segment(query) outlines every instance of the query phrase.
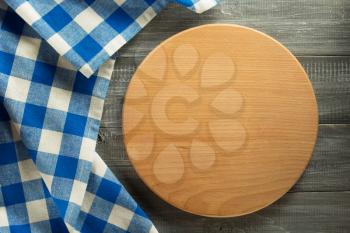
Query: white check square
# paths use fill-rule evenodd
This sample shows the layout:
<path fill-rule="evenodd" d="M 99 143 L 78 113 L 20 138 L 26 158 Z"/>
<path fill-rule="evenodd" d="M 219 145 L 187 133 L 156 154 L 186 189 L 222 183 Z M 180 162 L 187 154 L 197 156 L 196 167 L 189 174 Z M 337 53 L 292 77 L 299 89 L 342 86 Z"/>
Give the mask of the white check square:
<path fill-rule="evenodd" d="M 131 211 L 123 207 L 118 205 L 114 205 L 108 220 L 109 223 L 114 224 L 120 228 L 124 230 L 127 230 L 134 215 L 135 214 Z"/>
<path fill-rule="evenodd" d="M 120 35 L 118 35 L 105 45 L 104 49 L 107 53 L 110 57 L 111 56 L 120 48 L 126 43 L 126 40 Z"/>
<path fill-rule="evenodd" d="M 71 196 L 69 201 L 76 204 L 80 206 L 82 203 L 83 199 L 82 197 L 85 192 L 87 184 L 77 180 L 74 180 L 72 188 Z"/>
<path fill-rule="evenodd" d="M 195 10 L 197 13 L 201 13 L 215 6 L 216 4 L 217 6 L 217 1 L 215 0 L 200 0 L 202 1 L 197 1 L 194 5 Z"/>
<path fill-rule="evenodd" d="M 88 33 L 89 33 L 95 29 L 102 21 L 103 23 L 103 18 L 96 13 L 91 7 L 88 7 L 74 18 L 74 21 L 83 29 Z"/>
<path fill-rule="evenodd" d="M 71 46 L 57 33 L 56 33 L 47 40 L 50 45 L 55 48 L 58 53 L 63 56 L 66 53 L 71 49 Z"/>
<path fill-rule="evenodd" d="M 39 146 L 38 151 L 48 153 L 55 154 L 55 155 L 59 154 L 62 140 L 62 136 L 63 136 L 62 132 L 53 131 L 49 130 L 43 129 L 41 133 L 40 143 Z"/>
<path fill-rule="evenodd" d="M 156 15 L 156 13 L 153 9 L 152 7 L 149 7 L 143 14 L 136 19 L 136 21 L 140 26 L 141 27 L 145 27 L 147 23 L 151 21 Z"/>
<path fill-rule="evenodd" d="M 37 200 L 29 202 L 26 203 L 26 207 L 28 212 L 29 222 L 32 223 L 38 222 L 49 219 L 48 212 L 48 208 L 46 204 L 46 199 L 39 199 L 41 200 Z"/>
<path fill-rule="evenodd" d="M 79 71 L 87 77 L 90 77 L 94 72 L 90 66 L 90 65 L 86 63 L 86 64 L 81 67 Z"/>
<path fill-rule="evenodd" d="M 0 227 L 8 227 L 9 225 L 8 219 L 7 212 L 5 207 L 0 207 Z"/>
<path fill-rule="evenodd" d="M 41 40 L 39 39 L 34 38 L 25 36 L 21 36 L 16 49 L 16 55 L 20 56 L 34 60 L 36 60 L 39 51 Z"/>
<path fill-rule="evenodd" d="M 10 76 L 8 80 L 8 82 L 6 90 L 5 97 L 11 99 L 22 102 L 26 102 L 30 86 L 30 82 L 27 80 L 11 76 Z"/>
<path fill-rule="evenodd" d="M 36 11 L 28 1 L 26 1 L 20 5 L 15 11 L 27 22 L 27 24 L 31 25 L 38 20 L 42 18 L 41 17 L 40 14 Z"/>
<path fill-rule="evenodd" d="M 101 65 L 98 72 L 98 76 L 101 77 L 108 79 L 108 80 L 111 79 L 112 74 L 114 69 L 115 60 L 111 59 L 107 60 L 102 66 Z"/>
<path fill-rule="evenodd" d="M 41 179 L 40 173 L 37 171 L 35 166 L 32 160 L 30 159 L 26 159 L 28 160 L 23 160 L 18 162 L 18 164 L 20 172 L 21 180 L 22 182 L 34 180 L 39 179 Z"/>
<path fill-rule="evenodd" d="M 96 146 L 96 141 L 92 139 L 84 137 L 83 137 L 80 149 L 80 159 L 85 159 L 83 160 L 91 161 L 94 155 Z"/>
<path fill-rule="evenodd" d="M 93 118 L 99 120 L 101 119 L 103 111 L 104 100 L 97 97 L 92 96 L 91 99 L 89 111 L 88 117 Z"/>
<path fill-rule="evenodd" d="M 71 92 L 60 88 L 52 87 L 50 93 L 50 94 L 48 102 L 47 107 L 50 108 L 63 111 L 66 112 L 68 112 L 70 102 L 71 98 Z"/>
<path fill-rule="evenodd" d="M 95 196 L 96 195 L 91 194 L 90 192 L 86 192 L 82 203 L 81 210 L 87 213 L 89 213 L 90 210 L 94 200 Z"/>
<path fill-rule="evenodd" d="M 104 162 L 96 152 L 94 152 L 94 158 L 92 166 L 92 172 L 98 176 L 103 177 L 104 177 L 107 170 L 107 166 Z"/>

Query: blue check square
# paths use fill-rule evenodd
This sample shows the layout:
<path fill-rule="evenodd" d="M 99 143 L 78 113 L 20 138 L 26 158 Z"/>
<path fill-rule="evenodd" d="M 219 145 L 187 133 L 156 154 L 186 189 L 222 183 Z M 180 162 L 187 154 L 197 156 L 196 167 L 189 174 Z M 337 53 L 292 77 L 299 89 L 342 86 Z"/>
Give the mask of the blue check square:
<path fill-rule="evenodd" d="M 69 233 L 68 229 L 67 229 L 65 224 L 61 218 L 54 218 L 56 219 L 51 219 L 50 221 L 51 229 L 52 233 Z"/>
<path fill-rule="evenodd" d="M 82 231 L 80 232 L 93 233 L 100 232 L 104 232 L 105 224 L 106 226 L 106 221 L 103 221 L 89 214 L 88 213 L 85 219 L 85 222 L 82 228 Z"/>
<path fill-rule="evenodd" d="M 22 233 L 27 233 L 31 232 L 30 226 L 29 224 L 25 224 L 23 225 L 14 225 L 10 226 L 11 232 Z"/>
<path fill-rule="evenodd" d="M 72 188 L 73 184 L 73 180 L 62 177 L 56 177 L 56 175 L 53 179 L 51 187 L 50 193 L 54 200 L 55 204 L 57 204 L 56 201 L 56 199 L 59 200 L 67 202 L 66 204 L 63 202 L 57 203 L 60 205 L 65 208 L 66 209 L 61 209 L 64 212 L 61 213 L 65 213 L 67 206 L 68 208 L 68 204 L 70 196 L 70 191 Z M 60 208 L 60 206 L 59 205 L 58 208 L 59 210 Z"/>
<path fill-rule="evenodd" d="M 22 32 L 23 28 L 25 24 L 21 17 L 18 16 L 15 12 L 11 11 L 7 11 L 5 14 L 1 28 L 7 31 L 20 35 Z"/>
<path fill-rule="evenodd" d="M 115 202 L 118 196 L 121 189 L 121 186 L 114 183 L 106 179 L 102 179 L 102 180 L 99 187 L 97 191 L 97 196 L 98 196 L 104 199 L 113 203 Z"/>
<path fill-rule="evenodd" d="M 67 114 L 66 112 L 59 110 L 58 110 L 47 108 L 46 112 L 45 119 L 43 126 L 44 129 L 47 129 L 60 132 L 61 131 L 65 128 L 64 127 L 65 122 L 60 119 L 65 119 Z"/>
<path fill-rule="evenodd" d="M 11 164 L 2 165 L 0 171 L 0 184 L 3 186 L 11 185 L 12 184 L 21 182 L 21 178 L 19 168 L 17 163 L 16 162 Z M 8 155 L 7 153 L 6 157 L 16 157 L 16 155 Z"/>
<path fill-rule="evenodd" d="M 39 106 L 31 104 L 26 104 L 25 107 L 24 111 L 22 124 L 28 126 L 39 128 L 42 128 L 44 122 L 46 110 L 46 107 Z"/>
<path fill-rule="evenodd" d="M 110 202 L 98 197 L 95 197 L 94 201 L 93 199 L 93 203 L 89 212 L 100 219 L 108 219 L 109 216 L 113 208 L 113 205 L 110 204 Z"/>
<path fill-rule="evenodd" d="M 144 0 L 150 5 L 151 5 L 157 1 L 155 0 Z M 192 3 L 193 5 L 193 0 Z"/>
<path fill-rule="evenodd" d="M 70 134 L 64 134 L 62 138 L 62 144 L 66 145 L 60 149 L 60 154 L 66 156 L 72 156 L 74 157 L 75 155 L 80 153 L 81 144 L 82 142 L 82 138 L 79 136 L 74 135 Z"/>
<path fill-rule="evenodd" d="M 37 56 L 37 60 L 40 61 L 45 61 L 45 63 L 53 65 L 58 63 L 57 62 L 59 58 L 59 54 L 55 54 L 44 52 L 51 48 L 51 47 L 52 46 L 45 42 L 42 42 L 40 45 L 39 52 Z"/>
<path fill-rule="evenodd" d="M 10 119 L 8 114 L 3 105 L 3 103 L 2 105 L 0 100 L 0 121 L 9 121 L 9 119 Z"/>
<path fill-rule="evenodd" d="M 122 8 L 118 8 L 117 10 L 113 12 L 111 16 L 106 19 L 106 22 L 119 33 L 122 33 L 128 26 L 134 22 L 134 21 Z"/>
<path fill-rule="evenodd" d="M 16 154 L 16 149 L 15 144 L 11 142 L 12 143 L 6 143 L 0 144 L 0 150 L 1 154 L 0 157 L 0 165 L 10 164 L 15 162 L 17 161 Z"/>
<path fill-rule="evenodd" d="M 43 19 L 57 32 L 58 32 L 69 23 L 73 20 L 72 19 L 69 14 L 68 14 L 58 5 L 55 7 L 44 16 Z"/>
<path fill-rule="evenodd" d="M 5 205 L 7 206 L 21 203 L 25 203 L 25 198 L 23 188 L 21 183 L 17 183 L 10 185 L 6 186 L 2 186 L 1 189 L 4 200 Z"/>
<path fill-rule="evenodd" d="M 74 50 L 78 53 L 79 53 L 82 58 L 87 62 L 88 62 L 100 52 L 102 48 L 91 36 L 87 35 L 84 39 L 79 42 L 75 47 L 74 45 Z"/>
<path fill-rule="evenodd" d="M 26 203 L 18 203 L 20 204 L 16 204 L 8 206 L 7 206 L 6 210 L 8 218 L 8 221 L 10 226 L 19 225 L 25 225 L 29 223 L 28 221 L 29 221 L 26 205 Z M 11 231 L 11 233 L 13 232 L 15 231 Z"/>
<path fill-rule="evenodd" d="M 74 180 L 78 163 L 78 160 L 75 158 L 64 156 L 59 156 L 57 161 L 55 173 L 55 176 L 66 178 Z"/>
<path fill-rule="evenodd" d="M 83 0 L 89 5 L 90 5 L 96 1 L 94 0 Z"/>
<path fill-rule="evenodd" d="M 0 51 L 0 72 L 5 74 L 10 75 L 11 73 L 12 66 L 14 61 L 14 55 L 10 54 Z"/>
<path fill-rule="evenodd" d="M 96 76 L 92 76 L 91 78 L 87 79 L 79 72 L 76 74 L 75 81 L 73 88 L 73 91 L 76 92 L 88 95 L 92 95 L 96 80 Z"/>
<path fill-rule="evenodd" d="M 68 201 L 61 199 L 57 198 L 53 198 L 55 203 L 57 206 L 61 215 L 64 215 L 62 214 L 66 213 L 66 211 L 68 207 Z"/>
<path fill-rule="evenodd" d="M 37 61 L 35 64 L 32 81 L 48 85 L 52 85 L 52 81 L 53 82 L 56 70 L 56 66 L 51 65 L 46 63 Z"/>
<path fill-rule="evenodd" d="M 42 221 L 40 222 L 35 222 L 30 224 L 31 233 L 32 232 L 47 232 L 47 229 L 51 228 L 50 227 L 50 223 L 47 221 Z"/>
<path fill-rule="evenodd" d="M 42 106 L 46 107 L 47 105 L 48 99 L 50 95 L 50 93 L 51 87 L 49 86 L 38 83 L 35 83 L 33 82 L 30 87 L 27 99 L 27 103 L 29 103 L 35 105 Z M 41 97 L 43 98 L 39 98 L 39 96 Z"/>
<path fill-rule="evenodd" d="M 35 66 L 35 61 L 31 59 L 19 56 L 17 56 L 14 61 L 12 67 L 21 67 L 21 69 L 12 69 L 11 72 L 11 76 L 12 76 L 28 80 L 29 81 L 30 81 L 32 77 L 29 78 L 28 75 L 33 73 Z"/>
<path fill-rule="evenodd" d="M 53 155 L 48 153 L 41 152 L 37 152 L 35 157 L 35 164 L 39 170 L 40 171 L 43 173 L 49 174 L 53 174 L 55 171 L 55 169 L 57 161 L 57 155 Z M 49 167 L 48 165 L 49 163 Z"/>
<path fill-rule="evenodd" d="M 27 202 L 32 201 L 43 199 L 45 199 L 45 195 L 43 189 L 43 184 L 42 179 L 34 179 L 36 180 L 27 181 L 23 183 L 23 189 L 25 194 L 25 198 Z"/>
<path fill-rule="evenodd" d="M 84 135 L 85 127 L 87 119 L 87 117 L 74 114 L 70 113 L 67 114 L 65 125 L 64 128 L 64 133 L 73 134 L 73 135 L 82 136 Z"/>

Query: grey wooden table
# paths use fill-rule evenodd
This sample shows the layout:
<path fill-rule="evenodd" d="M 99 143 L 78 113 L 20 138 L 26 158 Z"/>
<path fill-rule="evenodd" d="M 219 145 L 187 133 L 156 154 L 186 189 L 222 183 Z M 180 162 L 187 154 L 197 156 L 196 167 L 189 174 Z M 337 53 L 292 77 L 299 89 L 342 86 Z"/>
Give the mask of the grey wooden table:
<path fill-rule="evenodd" d="M 213 233 L 218 232 L 231 233 L 269 232 L 278 233 L 287 232 L 304 233 L 309 232 L 350 233 L 350 0 L 223 0 L 219 6 L 201 15 L 196 14 L 175 5 L 170 6 L 152 21 L 148 26 L 120 51 L 120 57 L 117 62 L 106 102 L 99 138 L 97 150 L 128 190 L 149 215 L 161 233 L 175 232 L 194 233 Z M 215 219 L 195 216 L 178 210 L 164 202 L 152 193 L 140 180 L 131 166 L 124 149 L 121 133 L 121 109 L 126 88 L 137 66 L 152 49 L 166 38 L 185 29 L 208 23 L 233 23 L 256 28 L 274 37 L 290 49 L 304 66 L 313 84 L 318 100 L 320 120 L 318 141 L 311 161 L 302 178 L 285 196 L 271 206 L 256 213 L 237 218 Z"/>

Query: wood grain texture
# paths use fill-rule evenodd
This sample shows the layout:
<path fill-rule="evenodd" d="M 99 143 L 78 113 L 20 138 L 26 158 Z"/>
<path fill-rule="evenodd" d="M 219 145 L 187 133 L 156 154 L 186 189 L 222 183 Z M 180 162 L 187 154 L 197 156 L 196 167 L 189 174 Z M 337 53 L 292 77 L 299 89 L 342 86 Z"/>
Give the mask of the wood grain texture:
<path fill-rule="evenodd" d="M 348 233 L 350 228 L 349 218 L 350 214 L 350 192 L 345 191 L 350 189 L 350 125 L 320 125 L 318 141 L 311 161 L 303 176 L 291 191 L 274 204 L 263 210 L 243 217 L 224 219 L 212 219 L 189 214 L 171 206 L 160 199 L 151 191 L 145 185 L 137 175 L 127 159 L 123 147 L 122 138 L 117 128 L 101 128 L 97 150 L 127 189 L 150 216 L 158 228 L 159 232 L 170 233 L 190 232 L 197 233 L 216 233 L 220 232 L 227 233 L 257 233 L 313 233 L 317 232 L 334 233 Z"/>
<path fill-rule="evenodd" d="M 263 232 L 268 233 L 280 232 L 299 233 L 311 233 L 318 232 L 329 233 L 350 232 L 349 194 L 342 191 L 350 191 L 350 124 L 350 105 L 350 0 L 277 0 L 273 1 L 263 0 L 222 0 L 222 4 L 199 16 L 181 7 L 172 5 L 158 16 L 130 42 L 120 50 L 119 55 L 106 104 L 99 137 L 98 151 L 117 176 L 155 222 L 161 233 L 175 232 L 214 233 L 220 232 L 249 233 Z M 288 194 L 274 205 L 258 213 L 239 218 L 227 219 L 221 221 L 198 217 L 180 211 L 164 203 L 145 187 L 131 167 L 123 147 L 120 124 L 122 104 L 126 88 L 137 66 L 150 51 L 163 40 L 176 33 L 188 28 L 206 23 L 217 23 L 235 23 L 256 28 L 267 33 L 280 41 L 295 54 L 306 70 L 315 89 L 318 102 L 320 123 L 318 142 L 311 161 L 304 175 Z"/>
<path fill-rule="evenodd" d="M 323 124 L 341 124 L 350 123 L 350 56 L 340 57 L 328 56 L 317 57 L 315 56 L 307 57 L 302 56 L 297 58 L 306 71 L 312 83 L 316 95 L 319 111 L 319 121 Z M 136 69 L 140 58 L 121 57 L 116 64 L 105 105 L 105 107 L 101 127 L 120 127 L 122 105 L 125 93 L 130 80 Z"/>
<path fill-rule="evenodd" d="M 183 210 L 200 215 L 216 217 L 239 216 L 254 212 L 265 207 L 278 199 L 290 189 L 301 175 L 311 156 L 316 139 L 318 120 L 317 104 L 310 82 L 305 72 L 294 56 L 282 45 L 267 35 L 247 27 L 225 24 L 199 26 L 182 32 L 168 39 L 152 51 L 139 66 L 132 79 L 125 97 L 123 112 L 123 122 L 124 140 L 129 157 L 142 180 L 162 199 Z"/>
<path fill-rule="evenodd" d="M 161 233 L 180 233 L 184 232 L 199 233 L 260 233 L 313 233 L 317 232 L 334 233 L 348 233 L 350 228 L 349 216 L 350 214 L 350 192 L 306 192 L 288 193 L 275 203 L 267 208 L 252 214 L 240 217 L 223 219 L 215 219 L 197 216 L 185 212 L 171 206 L 160 199 L 142 183 L 141 179 L 136 179 L 136 174 L 121 181 L 126 185 L 126 187 L 140 205 L 150 216 Z M 112 170 L 120 177 L 124 177 L 125 170 L 130 168 L 124 168 L 112 166 Z"/>
<path fill-rule="evenodd" d="M 320 125 L 317 141 L 312 158 L 306 170 L 301 178 L 298 182 L 291 190 L 291 192 L 313 192 L 350 191 L 350 125 L 338 125 Z M 114 171 L 117 176 L 124 184 L 133 183 L 141 186 L 145 186 L 140 180 L 131 166 L 126 154 L 123 142 L 123 138 L 119 128 L 101 128 L 97 146 L 97 151 L 99 154 Z"/>
<path fill-rule="evenodd" d="M 327 232 L 332 233 L 348 233 L 350 226 L 349 216 L 350 214 L 350 192 L 330 193 L 289 193 L 270 207 L 263 210 L 246 216 L 226 219 L 214 219 L 195 216 L 176 209 L 161 201 L 149 191 L 136 188 L 133 193 L 139 203 L 143 204 L 142 206 L 146 212 L 151 213 L 150 217 L 154 222 L 160 232 L 169 233 L 180 233 L 184 232 L 199 233 L 303 233 Z"/>
<path fill-rule="evenodd" d="M 255 28 L 272 36 L 282 43 L 296 55 L 350 55 L 350 1 L 346 0 L 276 0 L 272 1 L 266 0 L 222 0 L 220 5 L 211 10 L 200 15 L 194 15 L 193 12 L 176 5 L 172 5 L 163 11 L 123 50 L 124 55 L 131 56 L 145 55 L 149 53 L 155 45 L 172 35 L 188 28 L 210 23 L 232 23 Z"/>

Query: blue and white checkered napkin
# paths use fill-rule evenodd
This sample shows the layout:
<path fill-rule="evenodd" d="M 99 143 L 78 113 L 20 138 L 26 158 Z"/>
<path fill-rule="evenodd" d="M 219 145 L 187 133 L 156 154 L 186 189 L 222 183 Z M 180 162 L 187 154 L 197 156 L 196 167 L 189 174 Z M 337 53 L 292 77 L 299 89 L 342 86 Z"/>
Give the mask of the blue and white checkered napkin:
<path fill-rule="evenodd" d="M 157 232 L 152 223 L 95 152 L 96 141 L 105 98 L 115 62 L 110 57 L 152 19 L 169 2 L 165 0 L 27 0 L 0 0 L 0 232 L 46 232 L 94 232 Z M 216 0 L 176 0 L 194 11 L 201 12 L 215 5 Z"/>

